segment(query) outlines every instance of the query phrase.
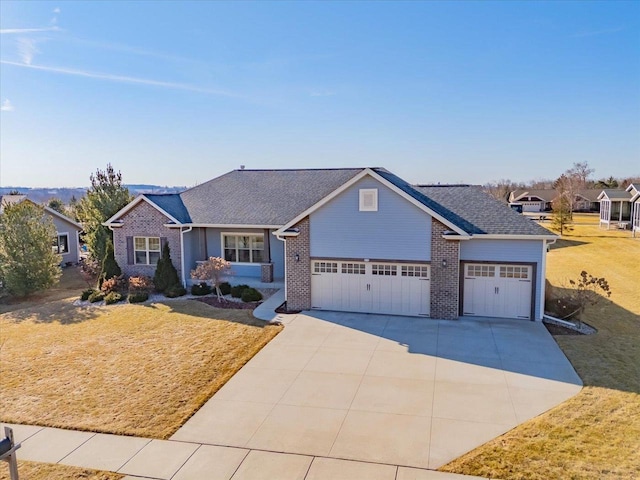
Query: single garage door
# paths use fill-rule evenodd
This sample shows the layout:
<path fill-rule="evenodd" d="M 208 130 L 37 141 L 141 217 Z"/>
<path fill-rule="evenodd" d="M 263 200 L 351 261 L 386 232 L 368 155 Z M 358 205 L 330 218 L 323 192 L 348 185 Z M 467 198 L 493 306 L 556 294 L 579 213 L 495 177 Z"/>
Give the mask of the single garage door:
<path fill-rule="evenodd" d="M 419 316 L 428 316 L 430 307 L 430 268 L 428 264 L 401 264 L 381 262 L 359 262 L 335 260 L 313 260 L 311 267 L 311 286 L 312 308 L 327 310 Z"/>
<path fill-rule="evenodd" d="M 463 306 L 463 315 L 509 318 L 516 318 L 531 319 L 532 287 L 533 283 L 531 266 L 500 264 L 469 264 L 464 265 Z"/>

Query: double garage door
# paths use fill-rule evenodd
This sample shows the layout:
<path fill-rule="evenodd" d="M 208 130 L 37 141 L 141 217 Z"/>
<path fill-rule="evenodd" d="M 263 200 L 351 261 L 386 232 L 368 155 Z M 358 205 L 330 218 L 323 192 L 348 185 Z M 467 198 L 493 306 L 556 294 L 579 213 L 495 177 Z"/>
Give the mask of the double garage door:
<path fill-rule="evenodd" d="M 464 265 L 463 315 L 478 316 L 531 319 L 533 274 L 532 267 L 528 265 L 488 264 L 476 264 L 468 263 Z"/>
<path fill-rule="evenodd" d="M 311 292 L 312 308 L 327 310 L 419 316 L 429 316 L 430 304 L 430 266 L 426 264 L 401 264 L 381 262 L 359 262 L 336 260 L 313 260 L 311 266 Z"/>

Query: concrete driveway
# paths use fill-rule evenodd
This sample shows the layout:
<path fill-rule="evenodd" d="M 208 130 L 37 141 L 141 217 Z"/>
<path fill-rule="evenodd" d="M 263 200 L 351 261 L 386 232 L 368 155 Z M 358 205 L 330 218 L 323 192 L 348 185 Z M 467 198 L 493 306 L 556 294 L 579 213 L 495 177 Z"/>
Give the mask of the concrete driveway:
<path fill-rule="evenodd" d="M 307 312 L 285 317 L 286 328 L 243 368 L 171 438 L 177 440 L 273 452 L 279 452 L 434 469 L 575 395 L 581 388 L 581 380 L 543 325 L 537 322 L 495 319 L 466 319 L 457 321 L 328 312 Z"/>

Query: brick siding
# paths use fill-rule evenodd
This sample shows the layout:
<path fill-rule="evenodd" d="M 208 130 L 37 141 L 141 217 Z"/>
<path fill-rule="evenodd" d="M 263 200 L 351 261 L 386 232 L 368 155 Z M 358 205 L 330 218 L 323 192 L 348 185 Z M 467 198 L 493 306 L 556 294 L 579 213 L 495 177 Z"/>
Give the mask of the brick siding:
<path fill-rule="evenodd" d="M 431 318 L 448 319 L 457 319 L 459 315 L 459 253 L 460 241 L 454 240 L 446 240 L 441 236 L 449 228 L 434 218 L 432 222 L 431 247 L 431 283 L 430 314 Z M 443 267 L 443 260 L 446 260 L 446 267 Z"/>
<path fill-rule="evenodd" d="M 307 310 L 311 308 L 311 275 L 310 252 L 310 226 L 309 217 L 308 216 L 293 227 L 298 228 L 300 232 L 297 237 L 287 237 L 286 242 L 286 255 L 285 262 L 286 266 L 287 306 L 288 310 Z M 297 262 L 295 256 L 300 256 Z"/>
<path fill-rule="evenodd" d="M 114 238 L 114 248 L 115 258 L 123 272 L 127 276 L 143 275 L 152 277 L 155 272 L 156 265 L 144 265 L 128 264 L 127 244 L 126 237 L 166 237 L 169 245 L 172 262 L 181 278 L 180 228 L 170 228 L 163 226 L 170 220 L 145 201 L 142 201 L 131 210 L 122 218 L 124 226 L 113 228 Z"/>

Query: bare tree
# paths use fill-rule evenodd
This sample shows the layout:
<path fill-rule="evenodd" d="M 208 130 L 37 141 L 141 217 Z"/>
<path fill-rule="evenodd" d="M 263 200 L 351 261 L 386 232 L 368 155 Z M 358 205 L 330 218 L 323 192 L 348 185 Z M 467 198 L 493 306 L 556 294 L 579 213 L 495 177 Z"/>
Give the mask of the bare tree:
<path fill-rule="evenodd" d="M 589 167 L 588 162 L 575 162 L 572 168 L 568 169 L 565 173 L 567 176 L 571 178 L 574 184 L 574 187 L 581 188 L 586 188 L 588 179 L 595 170 L 595 169 Z"/>
<path fill-rule="evenodd" d="M 501 180 L 489 182 L 483 185 L 483 190 L 490 195 L 498 200 L 506 203 L 511 192 L 519 188 L 523 188 L 525 186 L 521 183 L 517 183 L 512 181 L 508 179 L 501 179 Z"/>

